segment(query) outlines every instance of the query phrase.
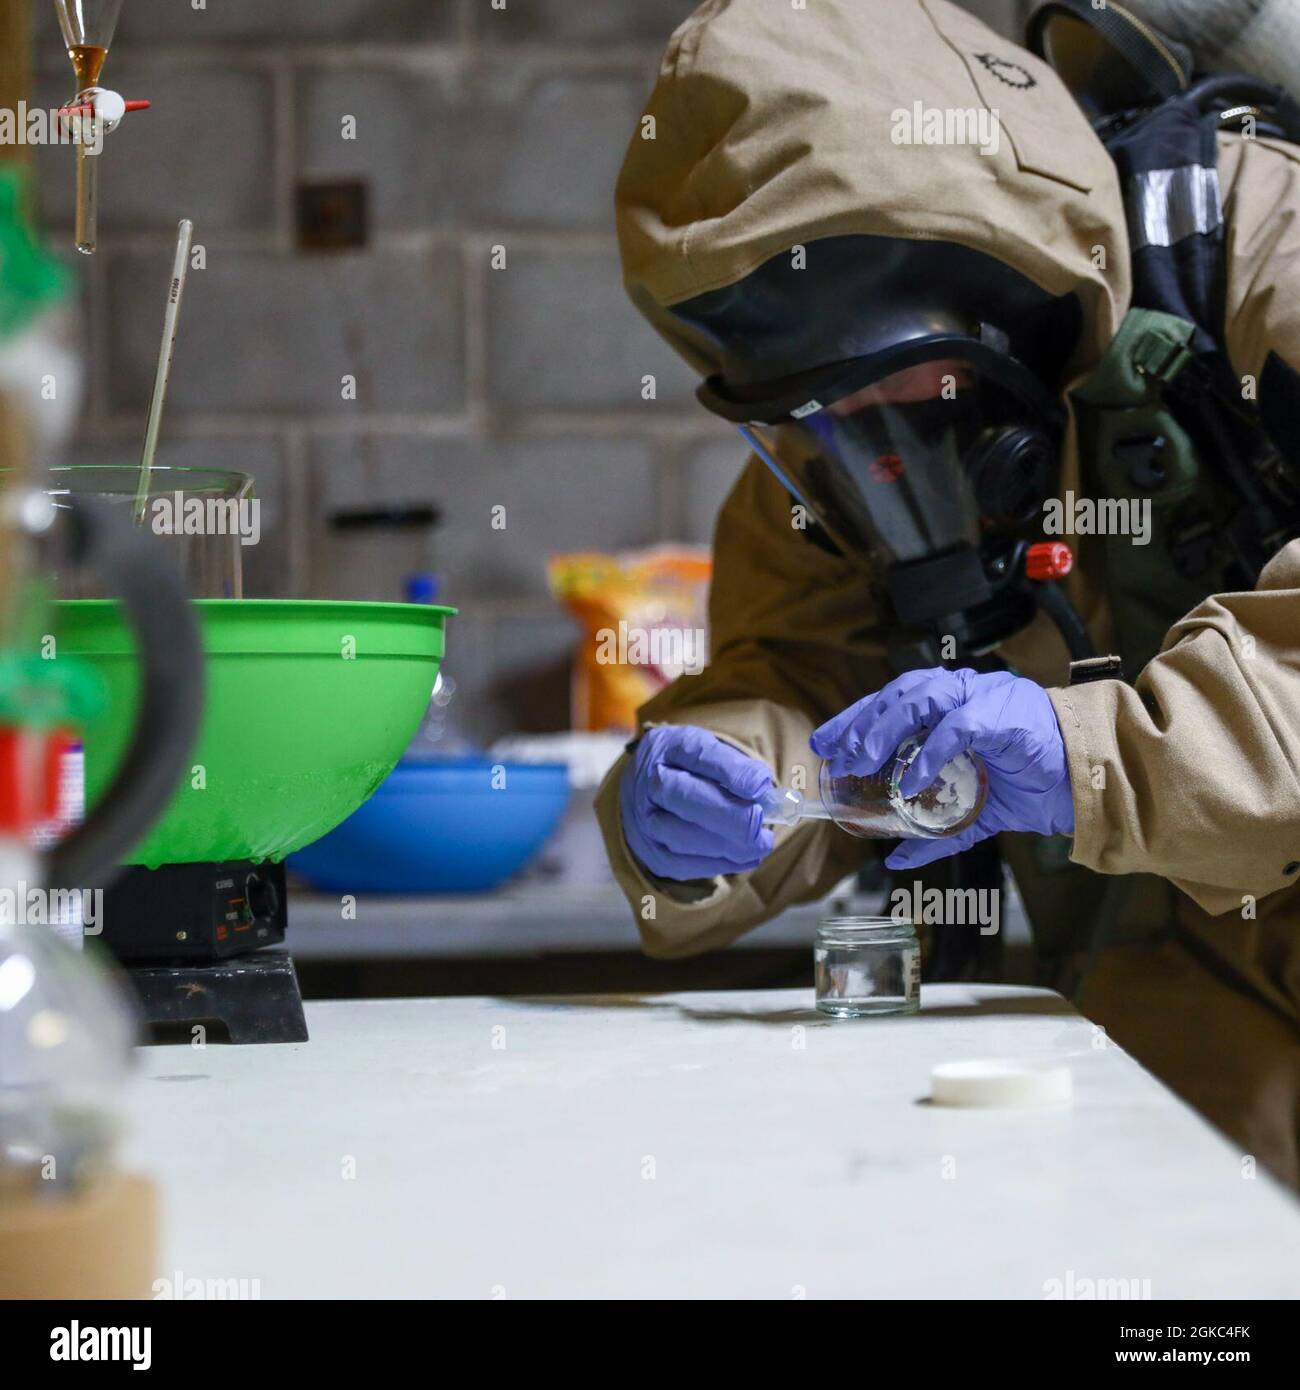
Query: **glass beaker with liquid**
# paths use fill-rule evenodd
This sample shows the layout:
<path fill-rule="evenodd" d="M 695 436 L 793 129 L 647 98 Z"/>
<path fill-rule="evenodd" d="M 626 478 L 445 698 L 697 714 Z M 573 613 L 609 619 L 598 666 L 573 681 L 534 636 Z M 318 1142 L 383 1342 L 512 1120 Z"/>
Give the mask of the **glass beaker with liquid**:
<path fill-rule="evenodd" d="M 878 772 L 865 776 L 850 775 L 832 776 L 829 762 L 822 765 L 820 776 L 820 800 L 810 800 L 793 788 L 773 786 L 762 803 L 766 824 L 793 824 L 804 818 L 827 819 L 858 838 L 910 838 L 933 839 L 954 835 L 972 825 L 984 807 L 988 789 L 987 768 L 978 754 L 965 751 L 943 765 L 937 777 L 917 794 L 905 798 L 900 791 L 901 780 L 924 744 L 924 737 L 914 736 L 906 739 Z"/>
<path fill-rule="evenodd" d="M 241 472 L 162 465 L 151 468 L 143 496 L 142 526 L 169 558 L 194 598 L 243 598 L 243 548 L 260 540 L 260 516 L 252 478 Z M 133 514 L 142 498 L 139 469 L 122 465 L 71 465 L 48 468 L 43 486 L 58 511 L 65 507 L 64 498 L 71 495 L 90 499 L 108 508 Z M 64 598 L 103 597 L 94 576 L 64 575 Z"/>

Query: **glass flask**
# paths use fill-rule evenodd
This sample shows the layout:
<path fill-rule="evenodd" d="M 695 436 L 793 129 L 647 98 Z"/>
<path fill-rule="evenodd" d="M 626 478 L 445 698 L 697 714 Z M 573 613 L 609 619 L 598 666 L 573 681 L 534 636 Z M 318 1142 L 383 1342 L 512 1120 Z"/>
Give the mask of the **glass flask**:
<path fill-rule="evenodd" d="M 944 764 L 934 782 L 912 797 L 903 797 L 898 786 L 924 742 L 916 736 L 905 740 L 879 772 L 866 776 L 833 776 L 824 762 L 820 774 L 820 800 L 809 799 L 793 788 L 773 785 L 760 800 L 765 824 L 792 825 L 803 819 L 829 819 L 847 832 L 861 838 L 942 838 L 960 833 L 977 819 L 987 799 L 987 767 L 980 756 L 966 751 Z"/>
<path fill-rule="evenodd" d="M 830 818 L 845 831 L 861 838 L 907 838 L 936 839 L 955 835 L 973 824 L 984 807 L 988 789 L 987 769 L 982 758 L 965 750 L 943 766 L 934 781 L 913 797 L 902 796 L 899 783 L 923 746 L 924 739 L 915 735 L 902 742 L 891 759 L 876 774 L 832 776 L 829 762 L 822 765 L 820 776 L 821 802 Z"/>

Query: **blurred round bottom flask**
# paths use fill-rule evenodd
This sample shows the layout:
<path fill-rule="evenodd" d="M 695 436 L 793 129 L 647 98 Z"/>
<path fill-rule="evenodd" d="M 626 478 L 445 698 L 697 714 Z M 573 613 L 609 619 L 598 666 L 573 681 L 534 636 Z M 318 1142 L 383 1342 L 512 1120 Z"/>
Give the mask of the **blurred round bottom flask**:
<path fill-rule="evenodd" d="M 78 951 L 59 938 L 52 927 L 23 920 L 34 891 L 46 894 L 32 851 L 0 836 L 0 1128 L 0 1299 L 115 1299 L 148 1297 L 158 1256 L 156 1200 L 152 1182 L 121 1165 L 121 1148 L 130 1115 L 129 1086 L 137 1021 L 123 986 L 95 942 Z"/>
<path fill-rule="evenodd" d="M 51 1199 L 80 1192 L 116 1171 L 118 1141 L 124 1128 L 126 1087 L 133 1057 L 135 1023 L 117 981 L 108 974 L 93 951 L 75 951 L 57 937 L 53 928 L 19 925 L 0 922 L 0 1206 L 21 1196 Z"/>
<path fill-rule="evenodd" d="M 920 947 L 914 924 L 885 917 L 828 917 L 817 928 L 814 951 L 816 1010 L 841 1019 L 917 1012 L 920 1000 Z"/>

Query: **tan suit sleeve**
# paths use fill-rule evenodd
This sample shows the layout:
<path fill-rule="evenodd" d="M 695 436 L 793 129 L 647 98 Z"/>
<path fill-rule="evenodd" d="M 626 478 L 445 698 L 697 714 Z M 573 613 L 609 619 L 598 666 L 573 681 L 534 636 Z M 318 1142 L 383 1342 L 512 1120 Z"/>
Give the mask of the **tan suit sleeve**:
<path fill-rule="evenodd" d="M 1266 568 L 1255 591 L 1210 597 L 1173 627 L 1162 649 L 1132 687 L 1112 680 L 1049 692 L 1066 742 L 1076 815 L 1073 860 L 1105 874 L 1149 872 L 1169 878 L 1210 914 L 1241 909 L 1244 894 L 1259 898 L 1295 883 L 1300 872 L 1300 543 L 1287 545 Z"/>
<path fill-rule="evenodd" d="M 765 761 L 780 781 L 815 787 L 819 765 L 808 746 L 808 736 L 819 723 L 890 679 L 869 570 L 822 549 L 792 524 L 791 498 L 757 459 L 751 459 L 724 505 L 716 527 L 710 608 L 711 660 L 702 674 L 680 678 L 638 711 L 642 728 L 659 723 L 694 724 L 711 730 L 746 753 Z M 611 865 L 632 907 L 647 954 L 667 959 L 721 947 L 793 904 L 818 898 L 864 861 L 866 846 L 828 825 L 814 823 L 779 832 L 773 853 L 755 872 L 681 884 L 647 877 L 627 848 L 620 823 L 618 788 L 626 757 L 609 772 L 595 803 Z"/>
<path fill-rule="evenodd" d="M 1234 370 L 1258 383 L 1270 354 L 1275 353 L 1295 370 L 1300 370 L 1300 148 L 1264 140 L 1247 140 L 1226 136 L 1220 140 L 1219 170 L 1226 228 L 1226 265 L 1225 340 Z"/>

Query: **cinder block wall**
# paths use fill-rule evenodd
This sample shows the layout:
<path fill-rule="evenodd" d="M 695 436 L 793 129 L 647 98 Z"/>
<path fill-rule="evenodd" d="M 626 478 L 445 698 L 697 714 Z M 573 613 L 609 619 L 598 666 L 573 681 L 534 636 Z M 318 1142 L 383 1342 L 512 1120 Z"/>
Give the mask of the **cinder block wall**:
<path fill-rule="evenodd" d="M 207 267 L 190 275 L 159 463 L 248 470 L 263 501 L 263 542 L 246 554 L 250 594 L 398 598 L 410 548 L 380 539 L 342 553 L 325 524 L 332 509 L 364 502 L 435 501 L 446 517 L 434 545 L 448 600 L 462 605 L 448 644 L 469 732 L 484 740 L 512 728 L 547 729 L 566 723 L 568 654 L 575 631 L 545 593 L 544 560 L 552 550 L 709 540 L 714 515 L 744 456 L 731 433 L 693 404 L 691 375 L 627 306 L 620 285 L 610 203 L 615 176 L 668 33 L 695 5 L 687 0 L 458 0 L 206 0 L 127 0 L 104 81 L 156 105 L 111 136 L 103 161 L 101 254 L 81 263 L 91 379 L 78 461 L 135 463 L 154 371 L 176 221 L 192 217 Z M 355 177 L 369 184 L 370 242 L 361 253 L 305 253 L 295 249 L 295 190 L 300 180 Z M 33 0 L 40 102 L 48 107 L 71 95 L 51 0 Z M 45 150 L 38 163 L 47 225 L 71 245 L 72 153 Z M 970 0 L 968 6 L 1009 34 L 1020 24 L 1020 0 Z M 644 374 L 657 376 L 658 400 L 640 399 Z M 490 528 L 491 507 L 507 506 L 505 531 Z M 356 400 L 343 398 L 343 377 L 356 377 Z M 496 246 L 505 247 L 506 268 L 491 267 Z"/>

